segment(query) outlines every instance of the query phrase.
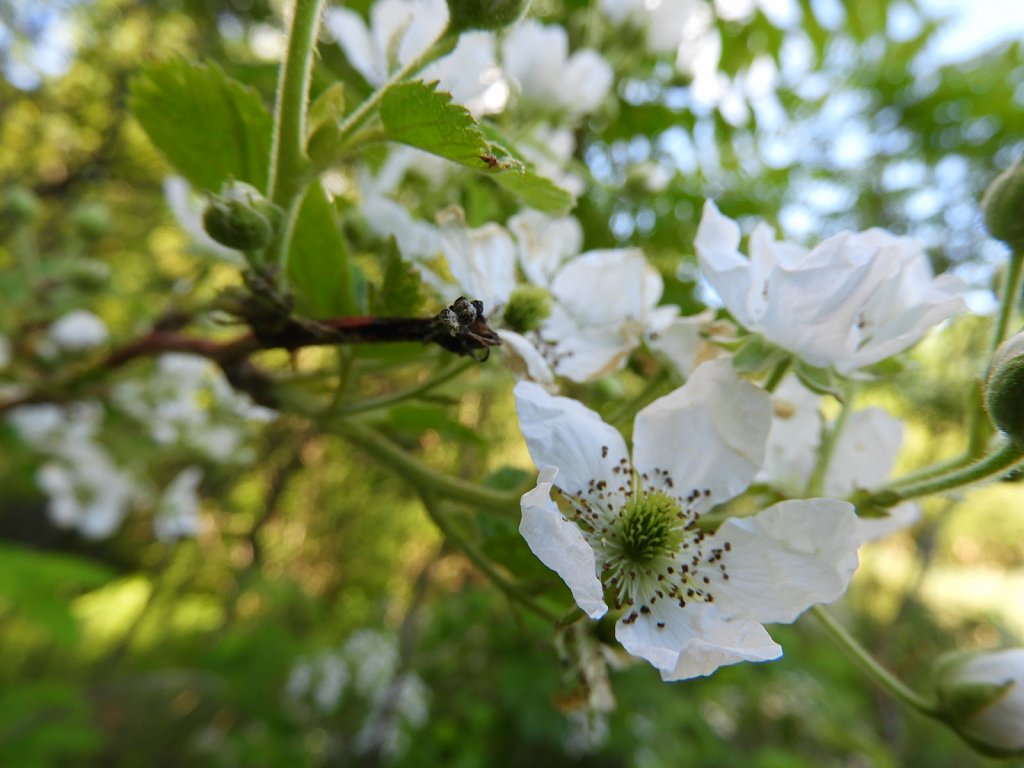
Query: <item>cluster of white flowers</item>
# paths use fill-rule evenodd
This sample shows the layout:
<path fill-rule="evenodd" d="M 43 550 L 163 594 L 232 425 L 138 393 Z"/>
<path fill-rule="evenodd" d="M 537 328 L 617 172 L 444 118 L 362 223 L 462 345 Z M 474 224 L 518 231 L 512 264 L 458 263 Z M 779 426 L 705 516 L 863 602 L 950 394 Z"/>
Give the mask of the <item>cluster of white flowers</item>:
<path fill-rule="evenodd" d="M 420 677 L 414 673 L 401 670 L 397 637 L 392 634 L 370 629 L 360 629 L 353 633 L 337 651 L 324 652 L 299 659 L 293 668 L 285 687 L 285 700 L 290 709 L 303 717 L 330 715 L 346 704 L 346 699 L 364 714 L 362 726 L 351 737 L 351 750 L 358 755 L 376 751 L 391 759 L 398 757 L 408 748 L 411 733 L 425 724 L 429 714 L 429 691 Z"/>

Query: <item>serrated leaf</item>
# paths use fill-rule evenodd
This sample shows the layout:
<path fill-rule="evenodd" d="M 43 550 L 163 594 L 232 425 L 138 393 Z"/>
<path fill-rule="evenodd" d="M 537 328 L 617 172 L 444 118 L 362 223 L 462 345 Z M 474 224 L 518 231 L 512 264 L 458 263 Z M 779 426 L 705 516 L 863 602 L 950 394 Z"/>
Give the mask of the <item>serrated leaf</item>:
<path fill-rule="evenodd" d="M 223 183 L 232 179 L 247 182 L 265 192 L 272 133 L 272 119 L 257 91 L 234 80 L 215 64 L 191 64 L 181 59 L 148 64 L 132 85 L 130 107 L 154 145 L 162 152 L 173 167 L 196 187 L 217 192 Z"/>
<path fill-rule="evenodd" d="M 299 302 L 301 311 L 317 317 L 325 317 L 356 314 L 353 292 L 353 277 L 348 245 L 339 228 L 333 207 L 319 183 L 312 183 L 306 193 L 296 221 L 290 246 L 288 275 L 292 290 Z"/>
<path fill-rule="evenodd" d="M 437 90 L 437 84 L 416 81 L 392 86 L 383 95 L 380 108 L 381 120 L 390 139 L 442 157 L 489 176 L 497 183 L 520 197 L 532 207 L 548 213 L 564 214 L 574 206 L 575 200 L 570 193 L 530 170 L 498 145 L 490 143 L 467 108 L 452 102 L 450 94 Z"/>

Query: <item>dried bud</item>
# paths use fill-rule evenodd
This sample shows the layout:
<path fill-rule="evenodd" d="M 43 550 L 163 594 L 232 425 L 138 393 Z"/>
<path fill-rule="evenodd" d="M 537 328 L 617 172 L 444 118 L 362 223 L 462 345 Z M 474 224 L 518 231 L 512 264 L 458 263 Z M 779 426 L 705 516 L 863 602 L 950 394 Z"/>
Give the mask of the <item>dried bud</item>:
<path fill-rule="evenodd" d="M 939 703 L 947 722 L 974 748 L 987 755 L 1001 757 L 1019 756 L 1024 754 L 1024 648 L 1015 648 L 1003 651 L 957 654 L 940 659 L 935 666 L 934 675 Z"/>
<path fill-rule="evenodd" d="M 1006 341 L 996 350 L 991 363 L 986 383 L 985 396 L 986 408 L 994 424 L 1011 438 L 1019 446 L 1024 448 L 1024 333 L 1019 333 Z"/>
<path fill-rule="evenodd" d="M 498 30 L 511 25 L 518 21 L 529 8 L 530 0 L 447 0 L 450 18 L 449 23 L 449 31 L 460 32 L 470 30 Z"/>
<path fill-rule="evenodd" d="M 1015 250 L 1024 250 L 1024 165 L 1018 162 L 999 175 L 991 184 L 985 193 L 982 202 L 986 229 L 993 238 L 1003 241 Z"/>
<path fill-rule="evenodd" d="M 551 310 L 551 298 L 546 290 L 538 286 L 527 286 L 519 286 L 513 291 L 504 310 L 503 317 L 504 323 L 509 329 L 522 333 L 537 329 L 550 314 Z"/>
<path fill-rule="evenodd" d="M 237 182 L 212 198 L 203 215 L 204 230 L 217 242 L 228 247 L 243 251 L 258 251 L 270 244 L 280 217 L 278 209 L 266 200 L 251 186 Z"/>

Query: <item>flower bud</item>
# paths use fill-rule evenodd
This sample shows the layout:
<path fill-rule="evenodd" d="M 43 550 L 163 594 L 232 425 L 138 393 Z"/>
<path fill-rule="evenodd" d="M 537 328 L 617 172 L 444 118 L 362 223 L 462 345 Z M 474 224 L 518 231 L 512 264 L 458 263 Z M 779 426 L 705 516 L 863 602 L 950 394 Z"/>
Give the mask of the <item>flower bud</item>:
<path fill-rule="evenodd" d="M 990 185 L 984 195 L 982 202 L 985 226 L 991 236 L 1004 242 L 1015 250 L 1024 249 L 1024 165 L 1018 162 L 999 175 Z"/>
<path fill-rule="evenodd" d="M 551 298 L 546 290 L 538 286 L 526 285 L 516 288 L 512 293 L 503 314 L 504 324 L 510 329 L 521 333 L 537 329 L 550 314 L 551 310 Z"/>
<path fill-rule="evenodd" d="M 498 30 L 513 24 L 523 16 L 529 7 L 531 0 L 447 0 L 449 12 L 449 31 L 460 32 L 470 30 Z"/>
<path fill-rule="evenodd" d="M 213 196 L 203 214 L 203 225 L 206 232 L 217 242 L 225 246 L 243 251 L 257 251 L 267 246 L 273 238 L 275 228 L 279 220 L 279 210 L 249 185 L 237 182 L 218 195 Z"/>
<path fill-rule="evenodd" d="M 74 210 L 71 216 L 72 224 L 80 235 L 89 240 L 96 240 L 106 234 L 111 228 L 111 218 L 110 211 L 103 202 L 93 202 L 80 205 Z"/>
<path fill-rule="evenodd" d="M 986 755 L 1004 757 L 1024 755 L 1024 647 L 1001 651 L 957 654 L 942 658 L 937 662 L 934 672 L 939 705 L 947 722 L 974 748 Z"/>
<path fill-rule="evenodd" d="M 986 408 L 994 424 L 1011 438 L 1019 446 L 1024 448 L 1024 333 L 1019 333 L 1006 341 L 997 349 L 992 359 L 986 383 L 985 396 Z"/>
<path fill-rule="evenodd" d="M 20 185 L 15 185 L 7 189 L 0 202 L 0 211 L 19 221 L 30 221 L 38 217 L 42 210 L 42 206 L 37 196 L 29 189 Z"/>
<path fill-rule="evenodd" d="M 95 314 L 87 310 L 76 310 L 62 316 L 51 325 L 48 332 L 49 339 L 64 352 L 77 353 L 85 352 L 106 343 L 109 336 L 105 323 Z"/>

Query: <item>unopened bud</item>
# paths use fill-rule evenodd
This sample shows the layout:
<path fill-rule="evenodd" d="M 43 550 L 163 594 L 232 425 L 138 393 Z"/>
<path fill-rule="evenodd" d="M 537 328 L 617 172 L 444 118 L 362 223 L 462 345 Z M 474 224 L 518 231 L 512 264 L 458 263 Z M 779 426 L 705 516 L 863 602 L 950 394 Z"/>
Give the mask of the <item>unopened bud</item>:
<path fill-rule="evenodd" d="M 546 290 L 538 286 L 518 286 L 512 293 L 503 314 L 504 323 L 509 329 L 522 333 L 537 329 L 550 314 L 551 310 L 551 298 Z"/>
<path fill-rule="evenodd" d="M 531 0 L 447 0 L 449 12 L 449 30 L 456 32 L 471 30 L 498 30 L 513 24 L 523 16 L 529 7 Z"/>
<path fill-rule="evenodd" d="M 30 189 L 17 185 L 7 189 L 0 202 L 0 210 L 19 221 L 30 221 L 38 217 L 42 210 L 42 206 L 37 196 Z"/>
<path fill-rule="evenodd" d="M 986 383 L 985 396 L 986 408 L 994 424 L 1005 433 L 1019 446 L 1024 448 L 1024 333 L 1019 333 L 1006 341 L 996 350 L 991 363 Z"/>
<path fill-rule="evenodd" d="M 1024 647 L 1001 651 L 957 654 L 940 659 L 935 666 L 934 675 L 939 704 L 946 721 L 974 748 L 987 755 L 1001 757 L 1019 756 L 1024 754 Z"/>
<path fill-rule="evenodd" d="M 101 202 L 94 202 L 81 204 L 72 212 L 71 219 L 74 228 L 85 238 L 91 240 L 99 239 L 110 230 L 112 222 L 110 212 L 106 205 Z"/>
<path fill-rule="evenodd" d="M 270 244 L 280 217 L 279 210 L 249 185 L 237 182 L 219 195 L 213 196 L 203 214 L 203 227 L 212 239 L 225 246 L 242 251 L 258 251 Z"/>
<path fill-rule="evenodd" d="M 999 175 L 989 186 L 982 200 L 985 226 L 991 236 L 1004 242 L 1015 250 L 1024 250 L 1024 165 L 1018 162 Z"/>

